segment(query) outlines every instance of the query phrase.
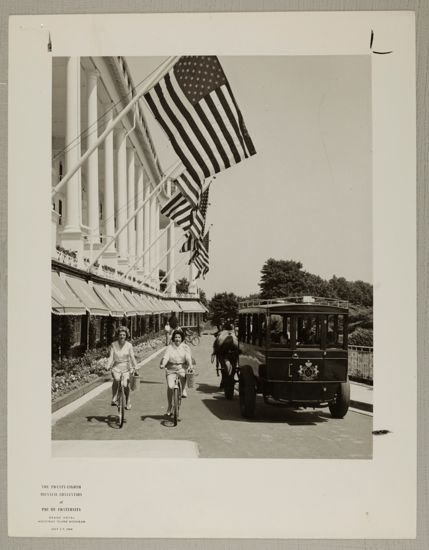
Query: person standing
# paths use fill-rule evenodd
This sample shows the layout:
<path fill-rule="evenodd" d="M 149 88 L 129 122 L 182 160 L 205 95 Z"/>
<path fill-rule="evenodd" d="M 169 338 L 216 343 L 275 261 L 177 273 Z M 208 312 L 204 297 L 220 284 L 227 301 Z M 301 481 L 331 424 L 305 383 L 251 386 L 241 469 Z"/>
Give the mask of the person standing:
<path fill-rule="evenodd" d="M 164 325 L 165 337 L 165 345 L 168 346 L 170 342 L 170 339 L 171 327 L 168 320 L 167 319 L 165 326 Z"/>
<path fill-rule="evenodd" d="M 168 320 L 168 323 L 172 331 L 176 330 L 179 326 L 179 322 L 175 313 L 171 311 L 171 315 Z"/>

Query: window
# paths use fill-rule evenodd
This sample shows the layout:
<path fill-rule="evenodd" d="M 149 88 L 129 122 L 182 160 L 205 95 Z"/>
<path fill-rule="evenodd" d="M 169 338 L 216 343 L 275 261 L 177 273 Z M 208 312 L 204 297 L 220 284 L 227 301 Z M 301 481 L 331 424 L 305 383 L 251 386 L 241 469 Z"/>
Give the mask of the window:
<path fill-rule="evenodd" d="M 246 317 L 244 314 L 240 314 L 239 317 L 239 333 L 238 335 L 239 341 L 244 342 L 246 338 Z"/>
<path fill-rule="evenodd" d="M 338 348 L 347 347 L 347 317 L 344 315 L 328 315 L 327 328 L 326 343 L 326 347 L 334 348 Z"/>
<path fill-rule="evenodd" d="M 321 316 L 297 316 L 297 332 L 296 334 L 297 346 L 302 347 L 310 346 L 311 347 L 321 347 L 322 339 L 322 327 L 323 325 Z"/>
<path fill-rule="evenodd" d="M 291 339 L 291 321 L 290 317 L 286 314 L 280 313 L 272 313 L 270 316 L 270 323 L 269 327 L 270 337 L 270 341 L 272 345 L 276 345 L 285 346 L 289 347 Z"/>

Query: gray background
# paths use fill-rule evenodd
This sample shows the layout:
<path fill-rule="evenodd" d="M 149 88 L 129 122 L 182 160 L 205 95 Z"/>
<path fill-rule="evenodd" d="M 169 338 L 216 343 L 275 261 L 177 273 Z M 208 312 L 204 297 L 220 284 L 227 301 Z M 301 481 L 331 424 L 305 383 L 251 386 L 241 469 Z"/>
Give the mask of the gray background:
<path fill-rule="evenodd" d="M 7 538 L 6 463 L 6 383 L 1 386 L 0 411 L 1 415 L 0 430 L 1 463 L 0 474 L 0 549 L 47 549 L 103 549 L 108 550 L 119 547 L 127 549 L 202 549 L 206 550 L 229 549 L 250 550 L 264 548 L 272 550 L 282 549 L 295 550 L 427 550 L 429 546 L 429 483 L 428 453 L 429 449 L 429 432 L 426 428 L 428 419 L 429 399 L 426 392 L 429 387 L 429 374 L 426 366 L 429 361 L 429 351 L 426 336 L 428 329 L 429 271 L 429 233 L 426 220 L 429 210 L 429 194 L 426 188 L 428 179 L 428 102 L 429 0 L 220 0 L 216 1 L 170 0 L 94 0 L 90 1 L 2 0 L 0 11 L 0 147 L 0 256 L 1 260 L 0 311 L 0 366 L 4 381 L 6 377 L 7 353 L 7 150 L 7 100 L 8 16 L 16 14 L 117 13 L 166 12 L 296 11 L 407 10 L 416 11 L 417 55 L 417 222 L 418 280 L 418 474 L 418 530 L 417 540 L 234 540 L 136 539 L 125 540 L 109 539 L 61 539 Z M 221 510 L 218 521 L 222 521 Z"/>

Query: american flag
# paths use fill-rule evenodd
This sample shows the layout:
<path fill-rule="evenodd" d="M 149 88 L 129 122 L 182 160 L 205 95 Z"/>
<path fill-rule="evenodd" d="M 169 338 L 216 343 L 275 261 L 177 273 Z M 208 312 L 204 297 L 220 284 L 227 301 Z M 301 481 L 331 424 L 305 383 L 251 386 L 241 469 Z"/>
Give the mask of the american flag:
<path fill-rule="evenodd" d="M 180 252 L 186 252 L 195 251 L 197 248 L 198 241 L 196 241 L 192 235 L 188 234 L 185 242 L 180 249 Z"/>
<path fill-rule="evenodd" d="M 161 208 L 161 213 L 165 215 L 175 222 L 178 225 L 182 227 L 184 231 L 188 231 L 193 221 L 192 206 L 186 198 L 179 191 Z"/>
<path fill-rule="evenodd" d="M 198 278 L 203 274 L 203 278 L 209 270 L 209 232 L 207 232 L 202 240 L 203 241 L 199 241 L 197 249 L 194 253 L 189 263 L 193 263 L 197 267 L 198 271 L 196 277 Z"/>
<path fill-rule="evenodd" d="M 166 133 L 175 151 L 188 171 L 192 184 L 201 189 L 205 179 L 238 163 L 252 155 L 256 152 L 245 125 L 243 118 L 222 68 L 216 56 L 182 56 L 168 73 L 148 92 L 144 96 L 154 116 Z"/>
<path fill-rule="evenodd" d="M 197 208 L 201 199 L 202 187 L 199 182 L 195 182 L 187 171 L 185 168 L 182 173 L 173 181 L 176 186 L 187 199 L 192 204 L 193 208 Z"/>
<path fill-rule="evenodd" d="M 196 241 L 201 239 L 204 233 L 206 217 L 206 215 L 208 204 L 209 186 L 204 192 L 203 192 L 199 206 L 199 208 L 192 210 L 192 217 L 191 222 L 189 226 L 189 231 Z"/>

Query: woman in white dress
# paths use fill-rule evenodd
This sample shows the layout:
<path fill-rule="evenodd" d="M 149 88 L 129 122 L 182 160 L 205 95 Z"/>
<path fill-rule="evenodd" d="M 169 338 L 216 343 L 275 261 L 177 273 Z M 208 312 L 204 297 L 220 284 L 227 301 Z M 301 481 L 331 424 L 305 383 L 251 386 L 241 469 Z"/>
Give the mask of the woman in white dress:
<path fill-rule="evenodd" d="M 175 373 L 179 374 L 181 384 L 184 392 L 186 377 L 185 364 L 188 368 L 192 368 L 192 359 L 189 347 L 183 343 L 183 334 L 179 329 L 172 332 L 171 342 L 167 348 L 161 361 L 160 367 L 161 369 L 165 368 L 166 370 L 168 407 L 166 414 L 171 416 L 172 408 L 172 398 L 175 379 Z"/>
<path fill-rule="evenodd" d="M 112 385 L 112 406 L 117 404 L 119 381 L 122 373 L 126 400 L 126 409 L 131 409 L 130 396 L 130 392 L 129 381 L 130 375 L 137 368 L 137 364 L 134 353 L 132 344 L 127 339 L 130 335 L 128 328 L 124 326 L 120 326 L 116 332 L 116 340 L 112 343 L 109 357 L 105 368 L 112 371 L 113 382 Z"/>

